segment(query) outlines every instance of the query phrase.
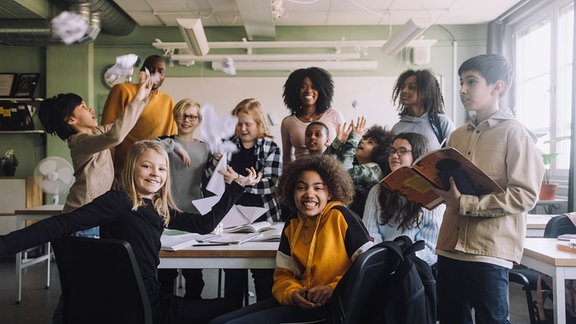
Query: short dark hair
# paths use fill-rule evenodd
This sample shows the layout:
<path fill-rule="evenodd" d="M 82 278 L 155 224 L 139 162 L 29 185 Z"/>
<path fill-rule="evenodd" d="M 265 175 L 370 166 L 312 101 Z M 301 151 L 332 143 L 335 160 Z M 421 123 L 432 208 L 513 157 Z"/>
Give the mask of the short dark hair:
<path fill-rule="evenodd" d="M 398 78 L 394 86 L 392 98 L 397 107 L 400 116 L 408 115 L 409 111 L 407 106 L 402 105 L 400 96 L 404 83 L 408 77 L 415 76 L 416 78 L 416 84 L 419 101 L 421 99 L 424 107 L 429 114 L 430 115 L 444 114 L 444 101 L 439 83 L 437 79 L 431 71 L 425 69 L 421 70 L 415 70 L 409 69 L 402 73 Z"/>
<path fill-rule="evenodd" d="M 159 55 L 151 55 L 147 57 L 143 63 L 140 69 L 140 71 L 145 71 L 145 68 L 151 69 L 150 67 L 154 62 L 159 61 L 165 62 L 163 57 Z"/>
<path fill-rule="evenodd" d="M 504 56 L 496 54 L 480 54 L 482 55 L 475 56 L 462 63 L 458 70 L 458 75 L 461 76 L 464 72 L 471 71 L 476 71 L 484 77 L 489 85 L 493 84 L 499 80 L 503 81 L 505 85 L 504 90 L 500 95 L 500 96 L 504 95 L 511 86 L 514 74 L 512 66 L 508 60 Z"/>
<path fill-rule="evenodd" d="M 291 210 L 296 210 L 294 199 L 294 193 L 299 175 L 304 171 L 313 171 L 318 173 L 322 179 L 332 197 L 331 201 L 339 201 L 347 205 L 351 202 L 354 196 L 354 184 L 352 179 L 348 172 L 344 169 L 340 162 L 333 157 L 328 155 L 304 155 L 293 161 L 286 164 L 278 181 L 276 196 L 281 204 L 288 206 Z"/>
<path fill-rule="evenodd" d="M 392 132 L 380 126 L 374 125 L 366 131 L 367 132 L 363 135 L 363 139 L 372 139 L 376 144 L 372 152 L 371 160 L 379 165 L 384 175 L 389 173 L 388 156 L 387 150 L 392 143 L 394 136 Z"/>
<path fill-rule="evenodd" d="M 293 71 L 289 76 L 284 85 L 283 90 L 283 99 L 285 104 L 292 114 L 296 115 L 302 111 L 301 103 L 299 94 L 300 88 L 305 78 L 308 77 L 311 81 L 313 85 L 318 92 L 318 97 L 316 103 L 316 111 L 319 115 L 330 108 L 334 93 L 334 86 L 331 74 L 327 71 L 318 67 L 310 67 Z"/>
<path fill-rule="evenodd" d="M 72 93 L 61 94 L 42 100 L 38 109 L 38 117 L 44 128 L 47 133 L 52 135 L 56 134 L 63 140 L 65 140 L 77 132 L 75 128 L 68 124 L 68 121 L 72 115 L 75 108 L 82 103 L 83 99 L 79 95 Z"/>
<path fill-rule="evenodd" d="M 306 131 L 312 126 L 317 125 L 323 127 L 326 133 L 326 137 L 329 138 L 330 134 L 329 135 L 329 130 L 328 126 L 324 123 L 319 121 L 312 121 L 314 122 L 310 122 L 306 127 L 305 131 Z"/>

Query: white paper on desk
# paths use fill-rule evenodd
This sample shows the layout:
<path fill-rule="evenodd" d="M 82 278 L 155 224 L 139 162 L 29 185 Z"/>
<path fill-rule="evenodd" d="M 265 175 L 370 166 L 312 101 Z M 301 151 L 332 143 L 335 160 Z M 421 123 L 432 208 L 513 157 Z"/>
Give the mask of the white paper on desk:
<path fill-rule="evenodd" d="M 213 193 L 217 196 L 223 195 L 225 189 L 225 185 L 224 176 L 217 171 L 222 170 L 226 170 L 226 160 L 225 155 L 218 161 L 218 163 L 215 168 L 214 172 L 210 178 L 206 186 L 206 190 L 207 190 Z"/>
<path fill-rule="evenodd" d="M 223 227 L 227 228 L 250 224 L 264 214 L 268 208 L 237 205 L 234 205 L 222 220 Z M 193 200 L 192 203 L 202 215 L 204 215 L 211 211 L 212 207 L 220 200 L 221 196 L 212 196 L 209 197 Z"/>

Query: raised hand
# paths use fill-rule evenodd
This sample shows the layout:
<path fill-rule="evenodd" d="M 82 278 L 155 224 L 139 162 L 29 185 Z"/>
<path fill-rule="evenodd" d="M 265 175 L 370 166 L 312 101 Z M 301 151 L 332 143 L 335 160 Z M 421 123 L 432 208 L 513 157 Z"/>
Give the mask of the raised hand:
<path fill-rule="evenodd" d="M 358 116 L 356 123 L 353 122 L 355 121 L 351 121 L 351 125 L 352 131 L 353 132 L 362 136 L 363 136 L 366 131 L 366 120 L 364 116 L 360 116 L 359 118 Z"/>
<path fill-rule="evenodd" d="M 348 126 L 346 122 L 343 124 L 339 124 L 337 128 L 337 132 L 336 137 L 337 138 L 343 143 L 347 140 L 349 135 L 352 130 L 353 124 L 352 126 L 352 121 Z"/>

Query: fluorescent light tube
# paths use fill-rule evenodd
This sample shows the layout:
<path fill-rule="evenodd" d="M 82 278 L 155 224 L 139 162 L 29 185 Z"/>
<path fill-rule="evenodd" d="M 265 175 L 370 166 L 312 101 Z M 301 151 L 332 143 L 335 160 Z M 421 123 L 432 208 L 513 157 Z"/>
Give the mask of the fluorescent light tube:
<path fill-rule="evenodd" d="M 183 37 L 188 47 L 193 54 L 198 56 L 202 56 L 207 54 L 209 50 L 209 45 L 200 19 L 178 18 L 176 20 Z"/>
<path fill-rule="evenodd" d="M 393 56 L 400 52 L 406 45 L 419 36 L 433 23 L 433 20 L 421 21 L 416 22 L 412 19 L 409 19 L 400 30 L 392 35 L 388 41 L 382 47 L 383 51 L 386 55 Z"/>
<path fill-rule="evenodd" d="M 257 71 L 290 71 L 302 68 L 311 67 L 320 67 L 330 71 L 372 71 L 378 68 L 378 61 L 269 61 L 261 62 L 241 61 L 239 62 L 234 62 L 236 70 Z M 223 61 L 212 61 L 212 68 L 215 70 L 222 70 L 224 67 Z"/>

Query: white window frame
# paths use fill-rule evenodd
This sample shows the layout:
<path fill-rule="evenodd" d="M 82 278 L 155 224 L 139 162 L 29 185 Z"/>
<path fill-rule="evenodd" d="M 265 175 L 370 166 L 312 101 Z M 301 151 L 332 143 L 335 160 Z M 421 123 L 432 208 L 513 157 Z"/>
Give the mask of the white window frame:
<path fill-rule="evenodd" d="M 550 86 L 548 100 L 548 104 L 550 108 L 550 117 L 549 125 L 544 129 L 532 129 L 536 133 L 548 133 L 548 135 L 539 140 L 539 148 L 546 152 L 561 152 L 562 156 L 550 165 L 550 173 L 552 181 L 558 183 L 567 183 L 570 161 L 570 141 L 566 140 L 556 144 L 542 144 L 546 139 L 570 135 L 571 121 L 571 97 L 572 85 L 567 89 L 566 80 L 571 81 L 572 74 L 569 70 L 568 77 L 561 81 L 562 70 L 574 68 L 574 63 L 570 57 L 571 64 L 560 67 L 561 58 L 567 59 L 566 41 L 559 41 L 561 31 L 559 27 L 559 21 L 560 13 L 571 5 L 574 11 L 574 2 L 570 0 L 557 0 L 549 2 L 546 6 L 540 7 L 536 10 L 523 16 L 507 25 L 507 39 L 511 39 L 509 51 L 513 54 L 512 59 L 517 76 L 523 72 L 519 70 L 522 59 L 517 59 L 521 53 L 517 53 L 517 42 L 520 35 L 540 24 L 544 21 L 549 20 L 551 24 L 550 38 L 550 59 L 549 80 Z M 530 109 L 530 107 L 522 107 L 522 104 L 516 104 L 520 99 L 514 98 L 522 94 L 518 87 L 522 85 L 520 80 L 516 79 L 514 95 L 512 99 L 512 105 L 522 123 L 521 109 Z M 563 99 L 568 101 L 562 101 L 559 92 L 568 91 Z M 532 107 L 531 115 L 541 112 Z M 562 158 L 566 163 L 558 163 Z M 572 27 L 569 32 L 573 33 L 574 29 Z M 565 109 L 560 108 L 561 104 Z"/>

